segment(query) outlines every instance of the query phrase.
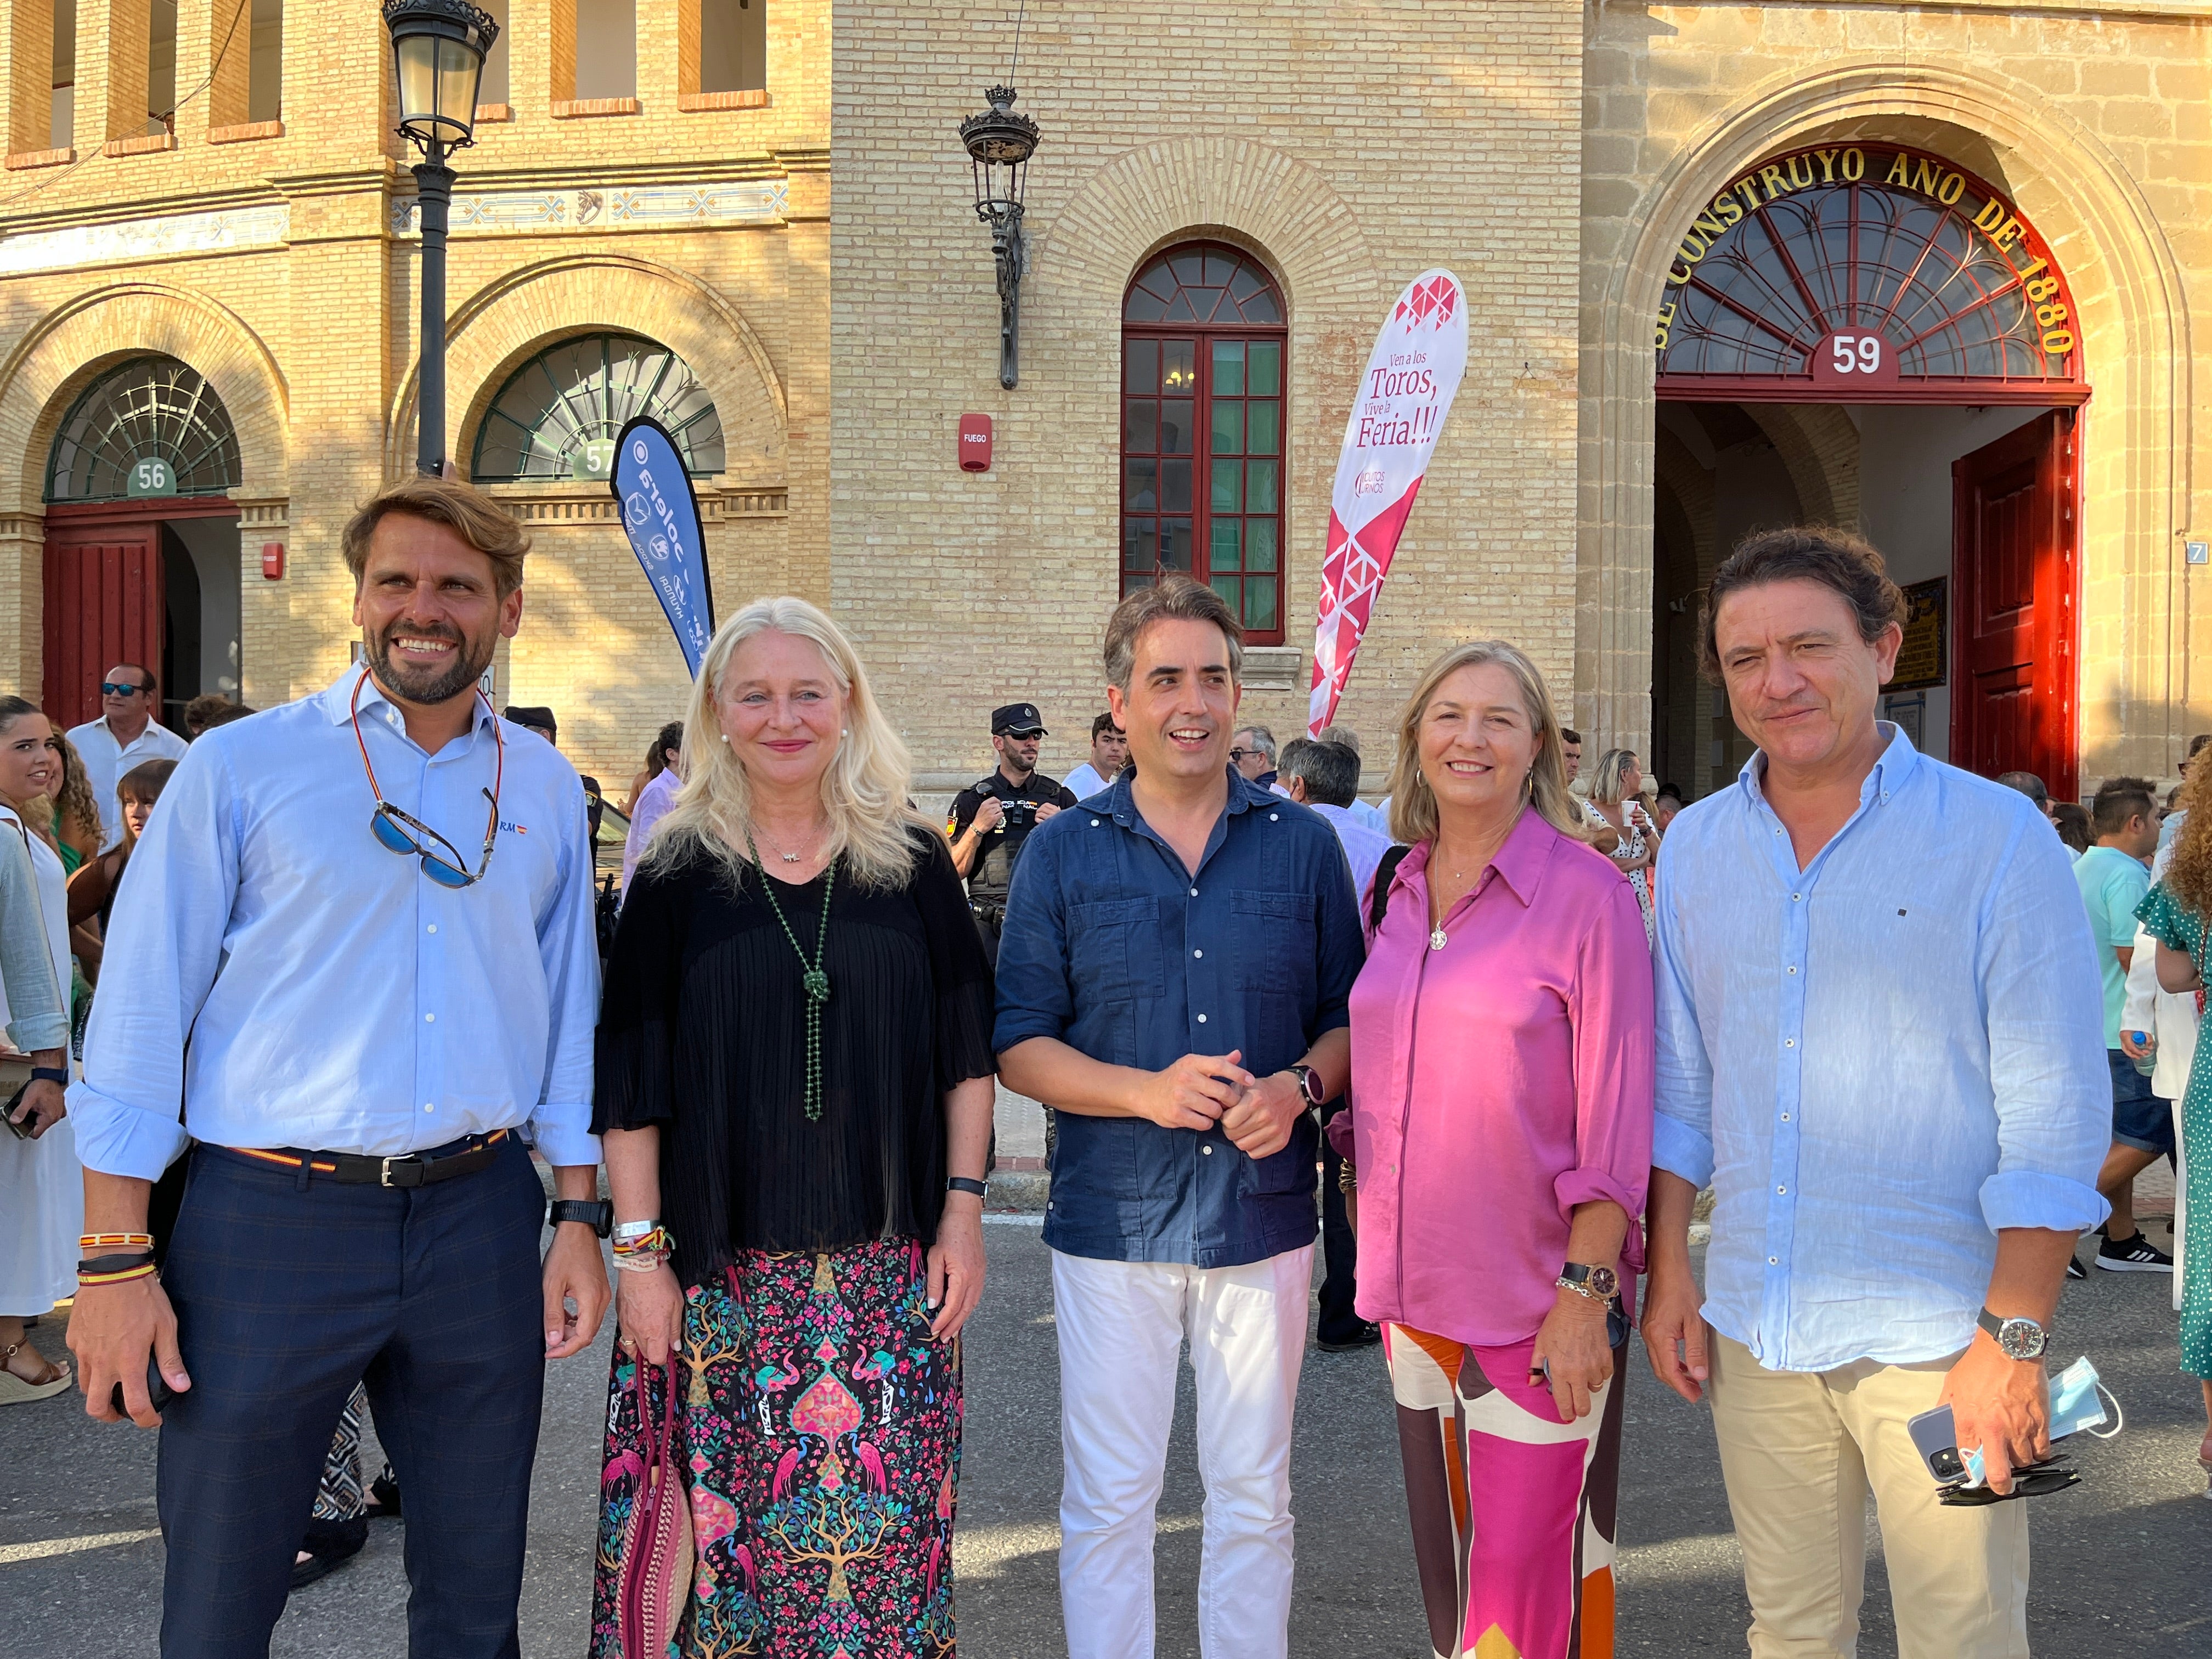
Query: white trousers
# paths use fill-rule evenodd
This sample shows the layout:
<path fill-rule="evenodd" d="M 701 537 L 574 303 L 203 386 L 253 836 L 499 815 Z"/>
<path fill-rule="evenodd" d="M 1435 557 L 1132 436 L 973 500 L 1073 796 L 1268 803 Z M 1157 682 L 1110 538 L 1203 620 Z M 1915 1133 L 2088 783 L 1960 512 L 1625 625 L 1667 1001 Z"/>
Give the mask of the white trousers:
<path fill-rule="evenodd" d="M 1064 1615 L 1070 1659 L 1150 1659 L 1155 1646 L 1153 1544 L 1182 1341 L 1188 1339 L 1196 1381 L 1198 1453 L 1206 1492 L 1199 1599 L 1200 1651 L 1205 1659 L 1285 1659 L 1292 1582 L 1293 1535 L 1289 1479 L 1293 1409 L 1304 1348 L 1314 1252 L 1311 1245 L 1244 1267 L 1204 1269 L 1175 1264 L 1106 1261 L 1053 1253 L 1061 1382 L 1064 1469 L 1060 1565 Z"/>

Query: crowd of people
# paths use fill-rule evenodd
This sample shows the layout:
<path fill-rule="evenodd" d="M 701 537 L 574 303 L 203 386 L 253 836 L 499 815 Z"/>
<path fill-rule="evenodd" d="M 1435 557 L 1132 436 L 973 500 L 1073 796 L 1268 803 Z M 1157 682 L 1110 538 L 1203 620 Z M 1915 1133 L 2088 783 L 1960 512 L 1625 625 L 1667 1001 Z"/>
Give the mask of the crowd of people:
<path fill-rule="evenodd" d="M 1046 776 L 1035 703 L 993 712 L 994 771 L 926 816 L 903 744 L 845 633 L 803 599 L 756 599 L 716 629 L 682 719 L 659 731 L 630 790 L 621 913 L 602 943 L 591 785 L 561 757 L 551 710 L 491 708 L 477 678 L 520 619 L 526 536 L 500 505 L 462 483 L 417 477 L 386 489 L 345 527 L 362 657 L 322 692 L 266 713 L 210 709 L 189 747 L 155 722 L 155 677 L 124 664 L 102 685 L 102 719 L 61 736 L 31 704 L 0 699 L 0 980 L 24 1078 L 0 1152 L 4 1403 L 81 1389 L 91 1416 L 160 1428 L 167 1659 L 263 1655 L 288 1594 L 404 1497 L 415 1651 L 513 1656 L 545 1365 L 585 1352 L 614 1314 L 591 1652 L 933 1656 L 955 1651 L 952 1547 L 963 1435 L 962 1334 L 982 1298 L 994 1079 L 1051 1110 L 1050 1248 L 1063 1455 L 1059 1576 L 1071 1659 L 1131 1659 L 1155 1649 L 1152 1552 L 1181 1358 L 1190 1356 L 1206 1504 L 1198 1613 L 1209 1659 L 1285 1655 L 1294 1571 L 1290 1455 L 1318 1239 L 1323 1348 L 1378 1347 L 1396 1404 L 1420 1608 L 1438 1655 L 1609 1652 L 1629 1351 L 1712 1417 L 1761 1654 L 1851 1650 L 1872 1497 L 1885 1534 L 1901 1656 L 2027 1654 L 2027 1497 L 2061 1485 L 2081 1390 L 2045 1377 L 2054 1310 L 2085 1232 L 2107 1270 L 2172 1271 L 2126 1206 L 2135 1175 L 2179 1150 L 2193 1198 L 2212 1166 L 2212 1071 L 2191 1073 L 2212 892 L 2212 766 L 2192 770 L 2166 837 L 2147 785 L 2107 781 L 2072 857 L 2039 784 L 2005 787 L 1926 757 L 1876 714 L 1902 640 L 1903 599 L 1871 547 L 1825 528 L 1755 533 L 1721 565 L 1705 599 L 1703 662 L 1757 752 L 1733 785 L 1689 805 L 1617 747 L 1589 769 L 1535 662 L 1507 641 L 1458 644 L 1427 666 L 1399 713 L 1380 803 L 1363 801 L 1360 737 L 1340 726 L 1285 744 L 1242 718 L 1243 632 L 1217 593 L 1180 577 L 1127 595 L 1108 621 L 1085 775 Z M 2183 1368 L 2212 1384 L 2212 1243 L 2176 1280 Z M 1942 1407 L 1979 1478 L 1941 1484 L 1913 1435 Z M 67 1296 L 75 1371 L 40 1358 L 21 1327 Z M 94 984 L 78 1078 L 69 1060 L 76 962 Z M 365 1487 L 357 1461 L 366 1407 L 392 1468 Z M 1692 1271 L 1692 1210 L 1711 1192 L 1705 1285 Z"/>

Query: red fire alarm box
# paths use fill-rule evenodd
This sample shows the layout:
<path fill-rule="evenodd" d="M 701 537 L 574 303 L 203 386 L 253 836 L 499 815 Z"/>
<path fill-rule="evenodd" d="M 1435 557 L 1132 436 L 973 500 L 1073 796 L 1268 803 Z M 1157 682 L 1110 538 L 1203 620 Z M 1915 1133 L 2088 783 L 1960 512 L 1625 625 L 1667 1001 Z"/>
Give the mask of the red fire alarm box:
<path fill-rule="evenodd" d="M 264 579 L 271 580 L 282 580 L 284 574 L 286 545 L 282 542 L 269 542 L 264 544 L 261 550 L 262 571 Z"/>
<path fill-rule="evenodd" d="M 962 470 L 973 472 L 988 471 L 992 465 L 993 449 L 993 423 L 990 416 L 977 412 L 961 415 L 958 429 L 958 460 Z"/>

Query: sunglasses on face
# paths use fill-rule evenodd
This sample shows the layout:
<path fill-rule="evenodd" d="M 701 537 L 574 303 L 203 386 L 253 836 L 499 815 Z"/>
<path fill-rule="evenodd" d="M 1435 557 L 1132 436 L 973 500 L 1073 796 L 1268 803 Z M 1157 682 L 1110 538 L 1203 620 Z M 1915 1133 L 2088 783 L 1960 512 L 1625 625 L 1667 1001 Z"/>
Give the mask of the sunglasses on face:
<path fill-rule="evenodd" d="M 151 689 L 146 686 L 103 682 L 100 689 L 103 696 L 126 696 L 143 694 Z"/>
<path fill-rule="evenodd" d="M 1232 748 L 1228 753 L 1232 762 L 1240 763 L 1246 758 L 1259 757 L 1265 752 L 1255 749 Z"/>
<path fill-rule="evenodd" d="M 376 781 L 360 725 L 358 706 L 362 688 L 370 678 L 363 672 L 353 695 L 350 716 L 375 804 L 370 827 L 378 844 L 395 854 L 416 856 L 421 860 L 422 873 L 434 883 L 450 890 L 462 890 L 484 878 L 494 850 L 498 824 L 498 792 L 503 784 L 503 742 L 496 719 L 492 722 L 497 753 L 495 786 L 481 792 L 490 805 L 481 861 L 473 875 L 467 871 L 465 857 L 449 841 L 425 823 L 385 799 Z"/>

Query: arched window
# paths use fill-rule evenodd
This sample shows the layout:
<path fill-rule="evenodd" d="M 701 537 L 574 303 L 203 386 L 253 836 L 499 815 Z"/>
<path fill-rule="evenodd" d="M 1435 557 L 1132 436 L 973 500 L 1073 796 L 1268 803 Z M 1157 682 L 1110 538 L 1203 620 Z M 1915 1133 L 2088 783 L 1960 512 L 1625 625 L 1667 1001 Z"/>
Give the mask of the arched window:
<path fill-rule="evenodd" d="M 47 501 L 61 502 L 220 495 L 240 483 L 240 454 L 231 420 L 219 397 L 197 371 L 171 356 L 148 356 L 131 360 L 98 378 L 79 398 L 61 422 L 50 454 L 46 491 Z"/>
<path fill-rule="evenodd" d="M 1121 592 L 1157 583 L 1163 572 L 1182 571 L 1212 586 L 1237 613 L 1251 643 L 1281 643 L 1285 310 L 1276 281 L 1253 257 L 1224 245 L 1195 242 L 1168 250 L 1144 266 L 1125 296 L 1122 416 Z"/>
<path fill-rule="evenodd" d="M 1668 273 L 1656 331 L 1661 397 L 1873 402 L 1955 401 L 1966 391 L 1984 403 L 2079 403 L 2085 396 L 2071 298 L 2046 245 L 2001 194 L 1940 157 L 1892 145 L 1870 143 L 1796 150 L 1748 168 L 1691 222 Z"/>
<path fill-rule="evenodd" d="M 478 429 L 471 471 L 478 483 L 606 479 L 614 440 L 631 417 L 649 415 L 671 431 L 692 476 L 720 472 L 725 465 L 723 434 L 712 399 L 684 361 L 660 344 L 637 336 L 605 332 L 567 340 L 527 362 L 504 384 Z"/>

